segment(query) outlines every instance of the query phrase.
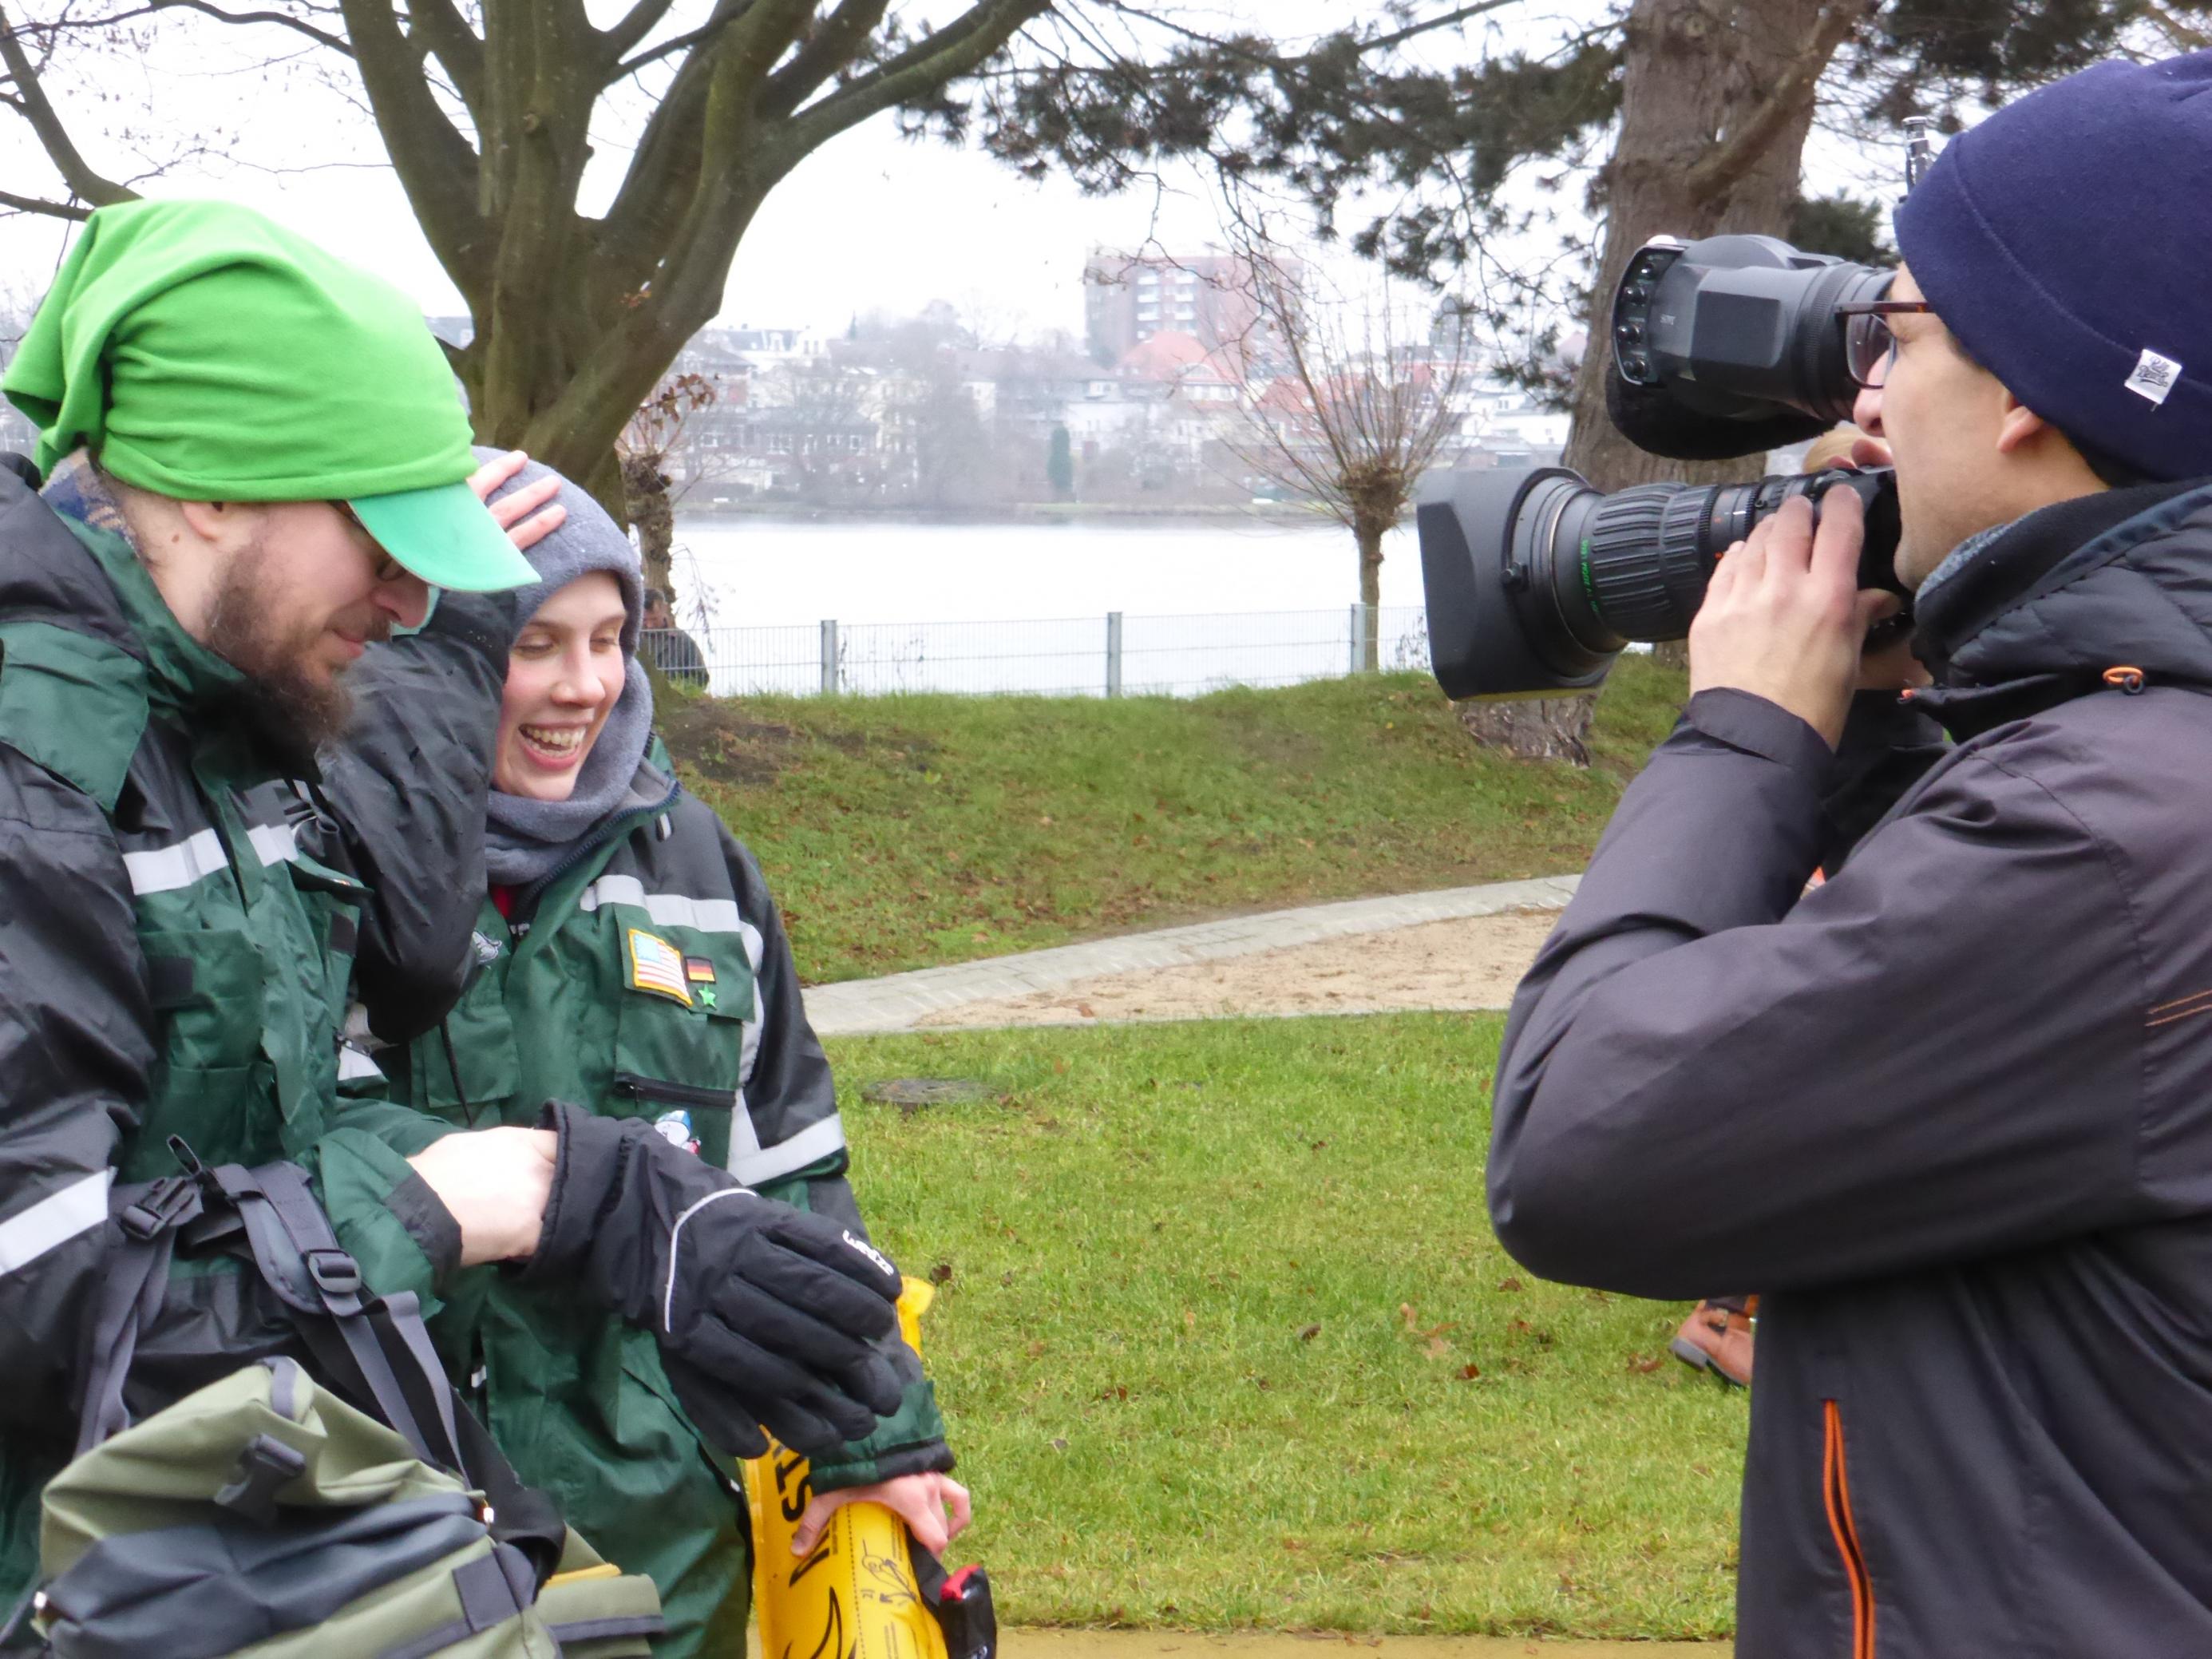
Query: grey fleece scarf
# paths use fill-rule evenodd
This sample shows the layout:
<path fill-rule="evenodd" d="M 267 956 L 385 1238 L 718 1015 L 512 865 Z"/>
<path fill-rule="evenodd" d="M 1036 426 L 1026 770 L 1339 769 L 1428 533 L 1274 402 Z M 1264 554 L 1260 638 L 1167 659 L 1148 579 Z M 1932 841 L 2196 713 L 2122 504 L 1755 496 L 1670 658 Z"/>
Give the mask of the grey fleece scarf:
<path fill-rule="evenodd" d="M 517 618 L 528 619 L 558 590 L 581 575 L 602 569 L 613 574 L 621 588 L 628 614 L 621 636 L 626 663 L 625 688 L 579 771 L 574 793 L 566 801 L 548 803 L 493 790 L 489 800 L 486 844 L 488 873 L 494 885 L 526 887 L 551 873 L 590 833 L 615 814 L 632 807 L 631 788 L 649 741 L 652 714 L 650 686 L 635 657 L 642 609 L 642 583 L 638 554 L 625 533 L 584 489 L 563 478 L 556 501 L 568 510 L 564 525 L 525 552 L 541 580 L 514 593 Z M 493 496 L 494 500 L 555 473 L 534 461 Z M 478 459 L 491 460 L 504 452 L 478 447 Z"/>

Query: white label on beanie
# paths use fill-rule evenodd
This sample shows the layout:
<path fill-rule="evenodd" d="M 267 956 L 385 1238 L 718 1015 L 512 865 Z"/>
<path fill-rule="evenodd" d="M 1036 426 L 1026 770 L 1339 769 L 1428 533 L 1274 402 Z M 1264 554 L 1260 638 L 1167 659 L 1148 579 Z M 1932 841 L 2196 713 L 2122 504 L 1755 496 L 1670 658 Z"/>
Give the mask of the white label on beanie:
<path fill-rule="evenodd" d="M 2164 403 L 2183 370 L 2183 364 L 2146 348 L 2136 367 L 2125 383 L 2125 387 L 2157 405 Z"/>

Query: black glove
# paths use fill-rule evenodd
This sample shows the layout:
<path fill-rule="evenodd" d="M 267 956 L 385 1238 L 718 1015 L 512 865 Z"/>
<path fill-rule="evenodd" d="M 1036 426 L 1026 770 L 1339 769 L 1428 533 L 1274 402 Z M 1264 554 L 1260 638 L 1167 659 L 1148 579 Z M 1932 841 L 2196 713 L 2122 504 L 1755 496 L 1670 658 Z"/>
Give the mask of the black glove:
<path fill-rule="evenodd" d="M 563 1103 L 548 1102 L 539 1125 L 559 1132 L 557 1164 L 538 1249 L 523 1271 L 527 1281 L 580 1283 L 600 1301 L 659 1339 L 665 1368 L 685 1410 L 712 1443 L 734 1457 L 757 1456 L 767 1449 L 757 1425 L 763 1425 L 787 1445 L 811 1455 L 866 1436 L 902 1403 L 902 1388 L 889 1363 L 871 1346 L 894 1328 L 902 1279 L 887 1259 L 838 1223 L 760 1196 L 662 1137 L 647 1120 L 603 1118 Z"/>

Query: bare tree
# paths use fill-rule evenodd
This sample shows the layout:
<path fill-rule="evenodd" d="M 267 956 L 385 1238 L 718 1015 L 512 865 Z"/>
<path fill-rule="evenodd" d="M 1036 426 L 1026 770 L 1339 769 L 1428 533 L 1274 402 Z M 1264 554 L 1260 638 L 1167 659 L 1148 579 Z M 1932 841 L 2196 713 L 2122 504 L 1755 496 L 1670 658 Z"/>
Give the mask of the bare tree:
<path fill-rule="evenodd" d="M 1401 520 L 1421 476 L 1435 463 L 1456 453 L 1462 422 L 1455 400 L 1468 365 L 1457 351 L 1440 359 L 1430 349 L 1427 327 L 1406 327 L 1385 284 L 1370 303 L 1351 304 L 1318 293 L 1322 279 L 1285 253 L 1269 233 L 1264 215 L 1242 208 L 1232 215 L 1234 246 L 1245 268 L 1268 350 L 1283 369 L 1260 394 L 1242 403 L 1241 436 L 1230 447 L 1252 471 L 1323 506 L 1352 532 L 1357 552 L 1359 599 L 1365 613 L 1360 664 L 1371 672 L 1377 665 L 1381 572 L 1385 535 Z"/>
<path fill-rule="evenodd" d="M 639 538 L 646 586 L 659 588 L 673 604 L 672 553 L 676 495 L 669 468 L 685 438 L 692 416 L 718 402 L 719 392 L 712 379 L 694 372 L 671 376 L 633 415 L 618 438 L 617 448 L 627 515 Z"/>

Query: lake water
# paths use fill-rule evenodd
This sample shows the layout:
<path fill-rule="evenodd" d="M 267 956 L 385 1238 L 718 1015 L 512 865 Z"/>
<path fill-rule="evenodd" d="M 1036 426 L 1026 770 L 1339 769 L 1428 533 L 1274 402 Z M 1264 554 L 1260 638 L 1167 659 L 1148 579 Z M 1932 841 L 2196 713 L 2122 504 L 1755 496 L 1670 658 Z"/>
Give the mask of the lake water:
<path fill-rule="evenodd" d="M 1121 612 L 1121 689 L 1194 693 L 1227 684 L 1282 684 L 1346 672 L 1351 653 L 1349 607 L 1357 596 L 1356 555 L 1349 533 L 1336 526 L 1249 520 L 957 524 L 889 520 L 733 518 L 680 518 L 676 530 L 679 618 L 705 648 L 717 692 L 820 690 L 823 678 L 823 619 L 837 622 L 834 673 L 841 690 L 1022 690 L 1100 695 L 1114 674 L 1107 613 Z M 1386 665 L 1419 663 L 1421 588 L 1416 540 L 1407 527 L 1385 543 L 1381 650 Z"/>
<path fill-rule="evenodd" d="M 1358 598 L 1356 555 L 1349 532 L 1333 524 L 1286 524 L 1265 520 L 1111 520 L 1066 523 L 960 524 L 873 520 L 680 517 L 678 520 L 678 580 L 692 578 L 714 594 L 712 623 L 720 627 L 815 624 L 826 617 L 860 623 L 1102 617 L 1109 611 L 1150 616 L 1267 611 L 1314 611 L 1347 606 Z M 1382 601 L 1387 607 L 1421 604 L 1419 559 L 1409 527 L 1395 532 L 1386 544 Z"/>

